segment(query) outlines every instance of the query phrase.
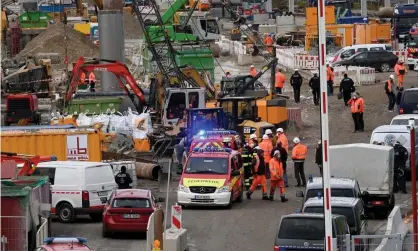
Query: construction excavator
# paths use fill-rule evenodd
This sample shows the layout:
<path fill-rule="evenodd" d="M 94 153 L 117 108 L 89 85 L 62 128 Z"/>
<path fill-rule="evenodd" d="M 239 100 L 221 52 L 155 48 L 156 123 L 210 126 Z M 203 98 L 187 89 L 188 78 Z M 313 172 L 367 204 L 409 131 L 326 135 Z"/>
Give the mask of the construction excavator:
<path fill-rule="evenodd" d="M 1 152 L 1 162 L 2 164 L 6 162 L 13 162 L 16 164 L 23 164 L 23 166 L 19 171 L 18 176 L 28 176 L 32 175 L 35 170 L 38 163 L 43 162 L 51 161 L 55 161 L 58 159 L 54 156 L 47 156 L 29 155 L 21 154 L 6 152 Z"/>

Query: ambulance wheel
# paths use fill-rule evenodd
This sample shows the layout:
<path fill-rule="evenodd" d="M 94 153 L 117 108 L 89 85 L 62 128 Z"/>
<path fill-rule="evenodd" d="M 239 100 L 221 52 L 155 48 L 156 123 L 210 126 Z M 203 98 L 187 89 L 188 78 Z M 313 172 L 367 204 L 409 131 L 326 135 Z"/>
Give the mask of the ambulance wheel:
<path fill-rule="evenodd" d="M 59 206 L 58 212 L 59 220 L 63 223 L 70 223 L 74 222 L 76 217 L 74 209 L 70 204 L 65 202 Z"/>

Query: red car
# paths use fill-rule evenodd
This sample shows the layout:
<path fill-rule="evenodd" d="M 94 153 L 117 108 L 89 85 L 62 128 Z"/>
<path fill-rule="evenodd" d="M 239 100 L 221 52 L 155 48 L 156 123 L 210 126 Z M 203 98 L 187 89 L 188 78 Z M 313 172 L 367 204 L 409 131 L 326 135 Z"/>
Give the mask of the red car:
<path fill-rule="evenodd" d="M 118 189 L 111 194 L 104 208 L 103 217 L 102 237 L 108 237 L 110 233 L 119 232 L 146 232 L 149 217 L 154 211 L 160 208 L 159 202 L 164 202 L 163 198 L 156 199 L 150 190 L 138 189 Z"/>
<path fill-rule="evenodd" d="M 39 247 L 34 251 L 64 251 L 68 250 L 87 251 L 92 251 L 85 243 L 88 241 L 84 238 L 78 238 L 80 237 L 75 238 L 51 237 L 50 237 L 45 239 L 44 244 L 40 247 Z"/>

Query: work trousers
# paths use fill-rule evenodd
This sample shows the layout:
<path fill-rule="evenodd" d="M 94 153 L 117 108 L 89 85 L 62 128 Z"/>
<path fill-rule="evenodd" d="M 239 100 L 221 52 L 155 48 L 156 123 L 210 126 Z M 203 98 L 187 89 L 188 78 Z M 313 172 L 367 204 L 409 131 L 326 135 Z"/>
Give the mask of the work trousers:
<path fill-rule="evenodd" d="M 348 106 L 347 102 L 351 99 L 351 92 L 349 91 L 343 91 L 343 98 L 345 106 Z"/>
<path fill-rule="evenodd" d="M 388 98 L 388 109 L 389 111 L 394 110 L 395 100 L 396 102 L 395 94 L 392 92 L 387 94 Z"/>
<path fill-rule="evenodd" d="M 320 175 L 322 178 L 323 174 L 323 168 L 322 164 L 318 164 L 318 166 L 320 171 Z"/>
<path fill-rule="evenodd" d="M 255 175 L 251 186 L 249 190 L 251 194 L 252 193 L 253 193 L 260 184 L 261 186 L 263 195 L 267 195 L 267 185 L 266 176 L 264 175 Z"/>
<path fill-rule="evenodd" d="M 334 94 L 333 80 L 329 80 L 327 81 L 328 91 L 328 96 L 330 96 Z"/>
<path fill-rule="evenodd" d="M 314 89 L 312 90 L 314 105 L 319 105 L 319 101 L 320 97 L 319 96 L 320 90 L 318 89 Z"/>
<path fill-rule="evenodd" d="M 394 192 L 401 191 L 406 191 L 406 177 L 404 171 L 404 169 L 402 169 L 402 172 L 399 168 L 398 170 L 395 170 L 394 175 L 394 186 L 393 188 Z"/>
<path fill-rule="evenodd" d="M 284 174 L 284 178 L 283 176 L 284 180 L 285 186 L 288 186 L 288 182 L 287 167 L 287 163 L 286 161 L 282 161 L 282 166 Z"/>
<path fill-rule="evenodd" d="M 300 162 L 294 162 L 294 167 L 295 177 L 297 181 L 297 185 L 300 186 L 302 180 L 302 185 L 306 186 L 306 180 L 304 170 L 304 162 L 302 161 Z"/>
<path fill-rule="evenodd" d="M 250 188 L 252 179 L 250 179 L 252 175 L 251 174 L 251 164 L 246 165 L 248 166 L 244 166 L 244 173 L 245 185 L 247 191 Z"/>
<path fill-rule="evenodd" d="M 295 102 L 298 103 L 300 102 L 300 87 L 293 87 L 294 95 Z"/>
<path fill-rule="evenodd" d="M 281 196 L 285 196 L 285 181 L 282 179 L 278 179 L 280 180 L 271 180 L 270 183 L 270 197 L 273 197 L 275 193 L 276 187 L 279 188 L 280 194 Z"/>
<path fill-rule="evenodd" d="M 275 87 L 276 94 L 282 94 L 282 88 L 279 87 Z"/>
<path fill-rule="evenodd" d="M 363 113 L 352 113 L 352 116 L 354 124 L 354 129 L 355 133 L 357 131 L 363 131 L 364 129 Z"/>
<path fill-rule="evenodd" d="M 400 87 L 398 88 L 403 87 L 404 77 L 405 76 L 400 74 L 397 76 L 398 80 L 398 87 Z"/>

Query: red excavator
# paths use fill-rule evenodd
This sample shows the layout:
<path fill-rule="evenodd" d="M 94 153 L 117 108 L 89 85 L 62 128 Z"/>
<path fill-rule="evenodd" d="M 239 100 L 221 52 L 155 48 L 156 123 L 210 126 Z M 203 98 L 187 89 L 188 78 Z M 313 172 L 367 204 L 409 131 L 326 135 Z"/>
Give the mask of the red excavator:
<path fill-rule="evenodd" d="M 69 85 L 66 93 L 64 102 L 67 104 L 72 98 L 76 91 L 78 86 L 82 83 L 81 78 L 83 72 L 87 77 L 91 71 L 104 71 L 113 73 L 117 78 L 120 85 L 132 101 L 136 108 L 139 113 L 143 113 L 143 108 L 146 104 L 146 102 L 143 90 L 137 85 L 136 81 L 125 64 L 115 60 L 97 59 L 93 58 L 91 61 L 86 61 L 84 57 L 80 57 L 73 66 L 71 81 Z M 139 100 L 135 102 L 135 96 Z M 130 92 L 131 89 L 133 93 Z"/>
<path fill-rule="evenodd" d="M 1 161 L 2 165 L 6 162 L 13 162 L 16 164 L 23 164 L 23 166 L 20 170 L 18 174 L 18 176 L 28 176 L 32 175 L 36 168 L 39 162 L 54 161 L 58 159 L 54 156 L 47 156 L 29 155 L 21 154 L 6 152 L 1 152 Z"/>

